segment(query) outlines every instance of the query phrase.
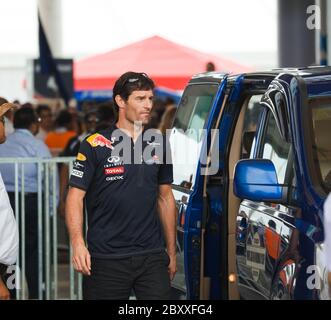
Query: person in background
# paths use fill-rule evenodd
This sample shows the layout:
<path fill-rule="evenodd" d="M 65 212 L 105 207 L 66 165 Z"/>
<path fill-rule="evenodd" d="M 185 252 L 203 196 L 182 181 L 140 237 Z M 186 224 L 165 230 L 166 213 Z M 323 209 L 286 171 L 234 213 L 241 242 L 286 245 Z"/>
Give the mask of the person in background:
<path fill-rule="evenodd" d="M 29 299 L 38 299 L 38 204 L 38 172 L 36 164 L 24 164 L 25 177 L 24 181 L 25 203 L 25 238 L 26 276 L 29 294 Z M 51 155 L 45 143 L 35 137 L 39 128 L 38 118 L 34 110 L 30 107 L 26 106 L 21 108 L 14 113 L 14 126 L 15 130 L 0 147 L 0 157 L 27 158 L 51 158 Z M 9 197 L 12 208 L 15 210 L 15 166 L 12 164 L 0 164 L 0 169 Z M 19 175 L 19 191 L 21 193 L 21 179 Z M 19 198 L 22 196 L 19 193 Z"/>
<path fill-rule="evenodd" d="M 208 61 L 210 62 L 207 62 L 206 67 L 206 72 L 212 72 L 216 70 L 215 65 L 212 61 Z"/>
<path fill-rule="evenodd" d="M 97 106 L 97 117 L 99 121 L 98 122 L 96 128 L 96 130 L 102 130 L 108 128 L 117 120 L 118 116 L 116 111 L 112 102 L 106 102 Z"/>
<path fill-rule="evenodd" d="M 81 135 L 83 132 L 81 119 L 78 112 L 76 107 L 74 103 L 72 103 L 67 110 L 71 114 L 72 118 L 70 126 L 70 130 L 76 132 L 76 135 Z"/>
<path fill-rule="evenodd" d="M 151 128 L 155 129 L 159 127 L 162 116 L 164 113 L 166 109 L 166 107 L 165 103 L 162 99 L 154 98 L 153 102 L 153 106 L 151 112 L 151 118 L 149 122 L 146 126 L 146 129 L 150 129 Z"/>
<path fill-rule="evenodd" d="M 73 116 L 69 111 L 65 110 L 61 110 L 57 117 L 55 121 L 55 130 L 48 133 L 45 140 L 46 145 L 48 146 L 53 156 L 57 156 L 63 151 L 67 144 L 70 139 L 78 134 L 73 130 L 72 126 Z"/>
<path fill-rule="evenodd" d="M 5 135 L 7 136 L 14 132 L 13 122 L 14 110 L 15 109 L 10 109 L 2 116 L 4 117 L 6 122 L 5 129 Z M 0 105 L 5 104 L 3 103 L 8 103 L 8 100 L 2 97 L 0 97 Z M 15 105 L 17 108 L 17 105 L 16 104 L 12 104 Z"/>
<path fill-rule="evenodd" d="M 71 138 L 63 152 L 59 155 L 66 157 L 76 157 L 78 153 L 81 141 L 82 141 L 89 135 L 95 132 L 99 122 L 98 113 L 92 110 L 85 114 L 84 119 L 84 125 L 86 129 L 81 135 Z M 64 217 L 65 209 L 65 201 L 67 193 L 69 177 L 69 168 L 67 164 L 62 164 L 60 168 L 60 199 L 58 211 L 60 216 Z"/>
<path fill-rule="evenodd" d="M 71 157 L 71 156 L 75 157 L 77 154 L 79 150 L 80 142 L 86 138 L 89 135 L 95 132 L 97 127 L 100 120 L 98 116 L 97 111 L 91 110 L 85 114 L 83 118 L 83 124 L 84 130 L 81 134 L 74 137 L 69 140 L 64 150 L 61 154 L 61 156 Z"/>
<path fill-rule="evenodd" d="M 18 233 L 18 228 L 5 186 L 0 171 L 0 300 L 10 300 L 10 293 L 6 285 L 5 277 L 7 268 L 15 263 L 18 255 L 19 240 Z M 6 139 L 5 128 L 5 114 L 15 108 L 15 105 L 7 102 L 3 102 L 4 98 L 0 102 L 0 144 L 4 143 Z"/>
<path fill-rule="evenodd" d="M 84 115 L 85 114 L 87 113 L 91 110 L 95 110 L 97 106 L 98 105 L 96 101 L 83 101 L 81 104 L 80 109 Z M 100 103 L 103 104 L 105 103 Z"/>
<path fill-rule="evenodd" d="M 45 141 L 46 137 L 48 134 L 53 128 L 53 116 L 51 108 L 47 105 L 43 104 L 37 106 L 36 111 L 36 112 L 38 116 L 41 120 L 40 121 L 39 131 L 35 138 Z"/>
<path fill-rule="evenodd" d="M 324 231 L 325 235 L 324 244 L 324 251 L 326 263 L 326 265 L 328 272 L 328 276 L 329 294 L 331 299 L 331 192 L 324 203 Z"/>
<path fill-rule="evenodd" d="M 171 129 L 176 112 L 177 108 L 176 107 L 172 105 L 167 108 L 162 117 L 161 120 L 159 128 L 160 132 L 165 135 L 167 129 Z"/>
<path fill-rule="evenodd" d="M 29 102 L 26 102 L 22 104 L 21 103 L 20 108 L 32 108 L 33 110 L 34 106 L 33 104 Z"/>

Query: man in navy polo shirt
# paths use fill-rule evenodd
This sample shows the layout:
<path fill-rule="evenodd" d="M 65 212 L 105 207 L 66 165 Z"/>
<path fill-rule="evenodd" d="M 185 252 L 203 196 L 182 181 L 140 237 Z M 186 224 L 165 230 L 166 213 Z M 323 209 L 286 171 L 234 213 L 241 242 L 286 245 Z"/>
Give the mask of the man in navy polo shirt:
<path fill-rule="evenodd" d="M 113 100 L 119 116 L 118 121 L 111 127 L 89 136 L 82 142 L 71 174 L 69 191 L 66 203 L 66 221 L 73 250 L 73 265 L 76 270 L 84 274 L 83 283 L 83 299 L 128 299 L 133 288 L 138 299 L 170 299 L 170 283 L 176 272 L 176 215 L 175 202 L 171 188 L 173 177 L 169 144 L 162 134 L 153 129 L 144 131 L 144 126 L 149 122 L 153 101 L 154 82 L 144 73 L 127 72 L 117 80 L 113 89 Z M 87 247 L 83 235 L 83 203 L 85 199 L 88 221 Z"/>

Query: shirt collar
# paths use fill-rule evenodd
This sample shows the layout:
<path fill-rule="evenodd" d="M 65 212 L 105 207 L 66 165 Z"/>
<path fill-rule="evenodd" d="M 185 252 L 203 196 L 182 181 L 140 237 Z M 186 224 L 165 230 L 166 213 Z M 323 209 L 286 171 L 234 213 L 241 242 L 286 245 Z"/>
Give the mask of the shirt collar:
<path fill-rule="evenodd" d="M 26 129 L 15 129 L 15 132 L 21 133 L 27 135 L 34 137 L 33 136 L 33 135 L 30 130 Z"/>
<path fill-rule="evenodd" d="M 128 137 L 132 140 L 132 137 L 127 134 L 125 130 L 123 130 L 116 125 L 116 123 L 114 123 L 111 127 L 111 132 L 115 131 L 116 130 L 120 130 L 122 132 Z M 146 130 L 145 128 L 147 127 L 144 126 L 142 131 L 138 136 L 137 140 L 142 137 L 143 137 Z"/>

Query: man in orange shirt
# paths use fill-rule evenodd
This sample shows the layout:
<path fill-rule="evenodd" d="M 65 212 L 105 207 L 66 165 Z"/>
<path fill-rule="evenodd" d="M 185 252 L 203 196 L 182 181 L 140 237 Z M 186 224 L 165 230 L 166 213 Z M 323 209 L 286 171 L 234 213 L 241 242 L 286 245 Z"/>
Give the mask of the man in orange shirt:
<path fill-rule="evenodd" d="M 46 137 L 45 142 L 49 148 L 53 156 L 58 156 L 60 152 L 62 152 L 70 139 L 77 135 L 77 132 L 72 130 L 72 116 L 70 112 L 66 110 L 62 110 L 55 121 L 56 130 L 50 132 Z"/>

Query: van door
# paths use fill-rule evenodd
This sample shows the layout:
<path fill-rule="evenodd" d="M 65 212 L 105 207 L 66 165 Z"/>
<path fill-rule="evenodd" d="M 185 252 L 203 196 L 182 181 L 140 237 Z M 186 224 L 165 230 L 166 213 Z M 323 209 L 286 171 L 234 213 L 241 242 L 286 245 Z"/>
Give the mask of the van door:
<path fill-rule="evenodd" d="M 187 86 L 184 92 L 177 111 L 169 139 L 171 145 L 173 166 L 174 180 L 172 187 L 176 202 L 178 213 L 177 238 L 177 263 L 178 271 L 172 283 L 173 287 L 185 293 L 188 299 L 199 299 L 200 271 L 201 237 L 202 209 L 202 180 L 200 170 L 200 156 L 202 151 L 207 149 L 207 135 L 209 134 L 212 124 L 212 120 L 218 112 L 223 101 L 226 82 L 226 76 L 224 75 L 216 79 L 200 81 L 196 79 Z"/>
<path fill-rule="evenodd" d="M 237 266 L 239 275 L 239 289 L 241 296 L 247 299 L 268 299 L 270 295 L 274 274 L 280 259 L 282 246 L 281 235 L 282 235 L 283 219 L 289 216 L 288 209 L 284 206 L 267 202 L 259 202 L 246 199 L 241 203 L 237 219 Z M 275 118 L 269 110 L 265 115 L 266 120 L 259 123 L 264 125 L 262 138 L 258 143 L 257 147 L 259 148 L 258 158 L 269 159 L 274 163 L 277 174 L 279 184 L 285 184 L 289 182 L 285 180 L 291 175 L 285 174 L 292 168 L 291 163 L 291 144 L 283 140 L 276 125 Z M 238 250 L 243 247 L 242 251 Z"/>
<path fill-rule="evenodd" d="M 314 291 L 307 288 L 307 280 L 309 273 L 306 269 L 314 263 L 314 238 L 318 236 L 319 222 L 317 205 L 318 198 L 310 184 L 308 177 L 313 178 L 308 165 L 312 152 L 312 146 L 307 143 L 306 137 L 310 127 L 311 116 L 308 116 L 308 93 L 305 80 L 298 75 L 288 74 L 281 74 L 274 79 L 261 99 L 261 103 L 267 107 L 257 140 L 252 158 L 261 158 L 270 160 L 273 164 L 278 180 L 277 184 L 282 190 L 282 199 L 264 198 L 256 192 L 254 198 L 250 198 L 248 191 L 242 202 L 237 216 L 237 246 L 241 248 L 241 252 L 237 251 L 237 259 L 240 293 L 243 298 L 257 298 L 286 299 L 293 298 L 306 299 L 312 298 Z M 269 185 L 261 165 L 259 177 L 261 188 Z"/>

